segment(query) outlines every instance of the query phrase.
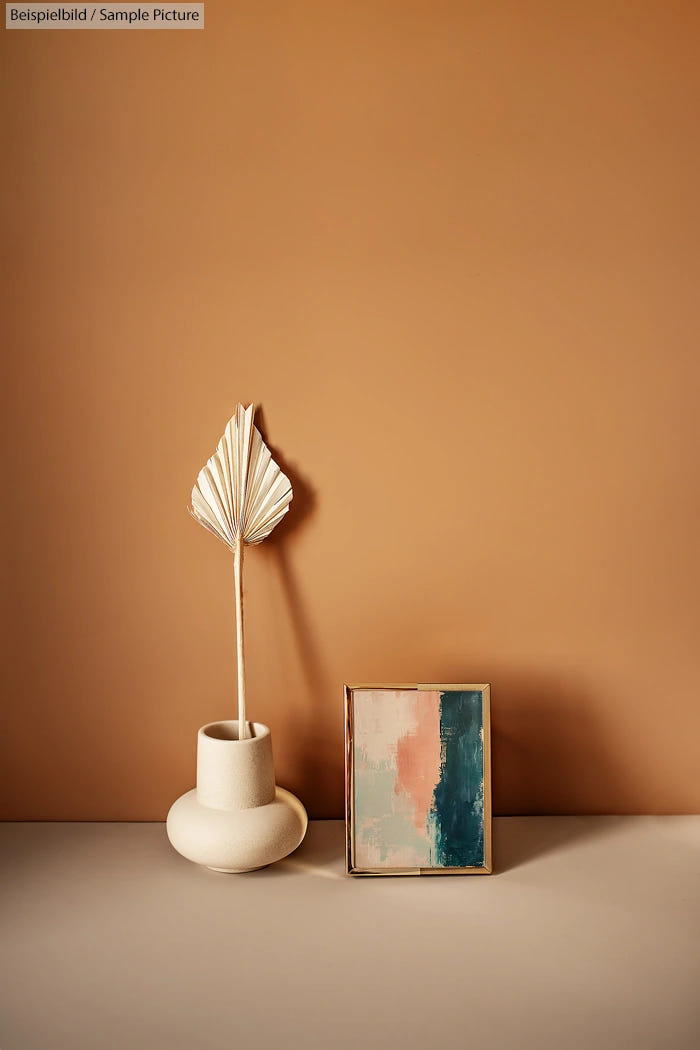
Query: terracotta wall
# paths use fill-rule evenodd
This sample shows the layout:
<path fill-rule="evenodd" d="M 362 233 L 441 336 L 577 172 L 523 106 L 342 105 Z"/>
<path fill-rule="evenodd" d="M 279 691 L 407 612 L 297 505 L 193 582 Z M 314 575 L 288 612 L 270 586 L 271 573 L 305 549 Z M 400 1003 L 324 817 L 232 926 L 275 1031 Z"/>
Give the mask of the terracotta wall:
<path fill-rule="evenodd" d="M 206 721 L 235 715 L 231 559 L 186 512 L 192 483 L 238 400 L 260 403 L 265 433 L 295 483 L 296 502 L 272 539 L 247 557 L 249 711 L 272 727 L 279 782 L 300 794 L 314 817 L 342 815 L 343 681 L 490 681 L 493 687 L 495 812 L 686 812 L 700 809 L 699 283 L 700 279 L 699 6 L 692 2 L 283 2 L 206 1 L 205 32 L 2 32 L 3 403 L 5 596 L 2 817 L 161 820 L 172 800 L 193 783 L 196 729 Z"/>

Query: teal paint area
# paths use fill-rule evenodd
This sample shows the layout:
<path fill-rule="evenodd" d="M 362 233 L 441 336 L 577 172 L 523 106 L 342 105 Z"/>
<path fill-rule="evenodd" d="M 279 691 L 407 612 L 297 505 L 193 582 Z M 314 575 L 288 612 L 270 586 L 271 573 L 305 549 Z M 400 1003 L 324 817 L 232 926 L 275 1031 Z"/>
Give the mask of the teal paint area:
<path fill-rule="evenodd" d="M 436 846 L 439 864 L 446 867 L 480 867 L 484 865 L 484 764 L 483 741 L 483 697 L 481 691 L 441 692 L 440 709 L 441 762 L 440 779 L 435 788 L 432 817 L 435 830 Z"/>

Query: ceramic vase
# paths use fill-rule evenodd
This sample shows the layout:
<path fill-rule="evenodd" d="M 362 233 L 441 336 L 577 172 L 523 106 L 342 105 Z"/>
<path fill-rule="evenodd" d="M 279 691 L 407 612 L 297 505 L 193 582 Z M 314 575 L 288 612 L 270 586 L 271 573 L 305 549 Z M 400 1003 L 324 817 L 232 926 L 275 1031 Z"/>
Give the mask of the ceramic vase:
<path fill-rule="evenodd" d="M 301 802 L 289 792 L 275 785 L 270 728 L 260 723 L 248 723 L 249 735 L 241 741 L 237 721 L 224 721 L 207 724 L 198 730 L 196 788 L 183 795 L 172 805 L 167 818 L 167 833 L 173 847 L 186 858 L 216 871 L 235 873 L 253 870 L 280 860 L 292 852 L 303 840 L 308 824 L 307 814 Z"/>

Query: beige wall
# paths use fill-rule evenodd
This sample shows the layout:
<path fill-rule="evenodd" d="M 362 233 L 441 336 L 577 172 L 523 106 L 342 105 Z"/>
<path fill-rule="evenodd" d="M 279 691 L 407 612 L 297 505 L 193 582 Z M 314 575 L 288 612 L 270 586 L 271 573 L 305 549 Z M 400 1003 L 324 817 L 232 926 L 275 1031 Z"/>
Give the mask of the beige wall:
<path fill-rule="evenodd" d="M 235 3 L 207 0 L 204 33 L 2 32 L 4 328 L 5 525 L 8 556 L 2 815 L 17 818 L 158 819 L 193 780 L 197 726 L 235 713 L 231 558 L 186 512 L 191 486 L 238 400 L 259 402 L 266 434 L 293 478 L 298 498 L 274 538 L 247 557 L 249 713 L 272 726 L 279 782 L 298 792 L 314 816 L 342 815 L 343 681 L 491 681 L 493 690 L 495 812 L 686 812 L 700 809 L 699 517 L 699 6 L 693 2 Z"/>

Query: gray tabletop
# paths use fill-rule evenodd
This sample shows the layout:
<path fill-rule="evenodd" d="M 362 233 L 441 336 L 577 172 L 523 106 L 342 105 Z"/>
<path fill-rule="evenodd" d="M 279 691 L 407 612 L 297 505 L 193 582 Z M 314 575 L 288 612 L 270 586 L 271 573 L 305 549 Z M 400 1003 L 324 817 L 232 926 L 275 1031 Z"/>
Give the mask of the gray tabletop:
<path fill-rule="evenodd" d="M 556 1050 L 697 1050 L 700 1044 L 700 817 L 498 818 L 494 823 L 495 875 L 356 879 L 344 876 L 344 833 L 342 821 L 311 822 L 306 840 L 293 856 L 270 868 L 242 875 L 217 874 L 187 862 L 169 847 L 163 824 L 25 823 L 0 825 L 0 1047 L 4 1050 L 219 1050 L 275 1047 L 367 1050 L 417 1047 Z"/>

